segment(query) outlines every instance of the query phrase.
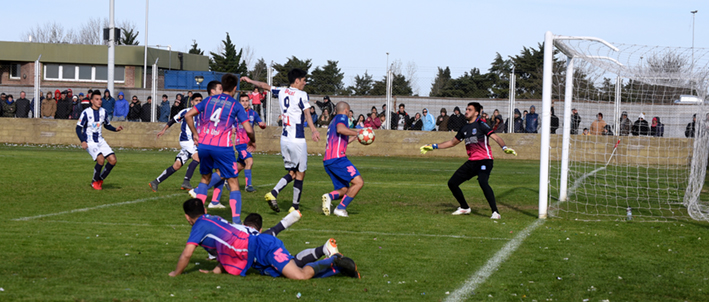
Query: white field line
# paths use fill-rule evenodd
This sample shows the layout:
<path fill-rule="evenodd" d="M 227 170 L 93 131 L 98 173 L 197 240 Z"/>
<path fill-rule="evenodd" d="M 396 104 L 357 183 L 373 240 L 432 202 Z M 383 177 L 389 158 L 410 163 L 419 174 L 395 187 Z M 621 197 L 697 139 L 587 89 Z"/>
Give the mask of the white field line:
<path fill-rule="evenodd" d="M 140 203 L 155 200 L 174 197 L 182 195 L 186 195 L 184 192 L 179 194 L 173 194 L 169 195 L 146 198 L 129 201 L 107 204 L 99 205 L 99 206 L 77 209 L 72 210 L 40 215 L 12 219 L 12 221 L 26 221 L 34 219 L 55 216 L 80 212 L 84 212 L 99 209 L 116 206 L 120 206 L 124 205 Z"/>
<path fill-rule="evenodd" d="M 447 297 L 445 301 L 463 301 L 481 284 L 485 282 L 497 269 L 521 244 L 530 234 L 535 229 L 539 226 L 544 223 L 544 220 L 538 219 L 522 231 L 519 233 L 491 258 L 489 259 L 487 263 L 468 279 L 463 286 L 456 290 Z"/>

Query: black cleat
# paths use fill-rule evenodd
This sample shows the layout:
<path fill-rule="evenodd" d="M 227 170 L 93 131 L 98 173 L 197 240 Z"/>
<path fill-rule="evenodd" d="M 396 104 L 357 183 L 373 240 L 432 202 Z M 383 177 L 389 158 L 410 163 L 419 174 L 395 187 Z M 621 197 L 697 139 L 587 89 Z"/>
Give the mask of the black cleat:
<path fill-rule="evenodd" d="M 276 212 L 280 212 L 279 206 L 278 205 L 277 200 L 270 192 L 265 195 L 265 199 L 267 203 L 272 210 Z"/>
<path fill-rule="evenodd" d="M 256 189 L 252 186 L 246 186 L 245 191 L 248 192 L 256 192 Z"/>
<path fill-rule="evenodd" d="M 181 186 L 181 189 L 184 190 L 190 190 L 194 189 L 191 185 L 189 181 L 185 180 Z"/>
<path fill-rule="evenodd" d="M 341 254 L 335 255 L 336 259 L 334 261 L 334 265 L 340 269 L 340 273 L 346 276 L 354 278 L 361 278 L 356 265 L 354 261 L 350 258 L 342 256 Z"/>

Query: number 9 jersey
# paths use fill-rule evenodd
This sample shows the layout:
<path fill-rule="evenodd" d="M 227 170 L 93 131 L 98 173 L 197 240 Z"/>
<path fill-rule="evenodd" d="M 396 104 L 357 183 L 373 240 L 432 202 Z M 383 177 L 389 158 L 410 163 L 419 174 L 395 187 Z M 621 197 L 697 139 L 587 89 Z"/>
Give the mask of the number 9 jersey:
<path fill-rule="evenodd" d="M 307 93 L 298 89 L 291 87 L 287 88 L 283 87 L 272 87 L 271 89 L 274 96 L 278 97 L 282 117 L 283 125 L 282 139 L 287 138 L 290 140 L 305 140 L 304 131 L 304 127 L 305 121 L 303 111 L 310 108 L 309 97 Z"/>

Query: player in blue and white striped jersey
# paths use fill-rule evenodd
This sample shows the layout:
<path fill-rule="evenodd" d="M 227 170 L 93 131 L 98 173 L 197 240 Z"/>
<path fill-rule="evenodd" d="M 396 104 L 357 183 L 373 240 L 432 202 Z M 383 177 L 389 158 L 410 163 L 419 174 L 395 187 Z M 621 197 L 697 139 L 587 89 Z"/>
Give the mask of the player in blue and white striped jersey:
<path fill-rule="evenodd" d="M 196 168 L 199 164 L 199 159 L 197 149 L 194 143 L 192 132 L 185 122 L 184 117 L 188 111 L 202 100 L 202 95 L 196 92 L 191 99 L 190 108 L 183 109 L 171 119 L 157 135 L 158 138 L 162 136 L 168 128 L 177 123 L 181 124 L 181 131 L 179 139 L 181 150 L 176 156 L 173 165 L 164 170 L 157 178 L 148 184 L 154 192 L 157 192 L 159 184 L 164 181 L 179 169 L 191 158 L 193 160 L 189 165 L 180 189 L 186 190 L 190 190 L 194 188 L 190 185 L 190 181 Z"/>
<path fill-rule="evenodd" d="M 102 108 L 102 101 L 100 92 L 97 89 L 91 96 L 91 107 L 84 110 L 81 114 L 77 123 L 76 132 L 81 142 L 81 147 L 88 152 L 96 163 L 92 180 L 91 185 L 95 190 L 102 190 L 103 181 L 109 174 L 117 162 L 116 156 L 111 148 L 105 141 L 102 135 L 102 126 L 108 130 L 116 132 L 123 130 L 122 125 L 116 128 L 111 125 L 106 110 Z M 105 161 L 109 161 L 106 165 L 104 170 L 104 165 Z"/>

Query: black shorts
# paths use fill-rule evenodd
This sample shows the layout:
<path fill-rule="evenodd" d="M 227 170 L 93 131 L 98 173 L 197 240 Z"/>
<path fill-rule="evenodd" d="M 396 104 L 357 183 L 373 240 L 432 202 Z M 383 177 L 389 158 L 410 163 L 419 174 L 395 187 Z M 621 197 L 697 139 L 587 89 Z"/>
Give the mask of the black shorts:
<path fill-rule="evenodd" d="M 480 178 L 482 176 L 486 179 L 488 178 L 493 168 L 493 160 L 489 159 L 482 160 L 469 160 L 462 165 L 454 174 L 452 178 L 464 181 L 470 180 L 472 177 L 477 176 Z"/>

